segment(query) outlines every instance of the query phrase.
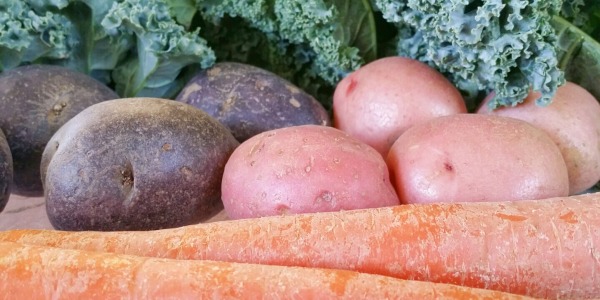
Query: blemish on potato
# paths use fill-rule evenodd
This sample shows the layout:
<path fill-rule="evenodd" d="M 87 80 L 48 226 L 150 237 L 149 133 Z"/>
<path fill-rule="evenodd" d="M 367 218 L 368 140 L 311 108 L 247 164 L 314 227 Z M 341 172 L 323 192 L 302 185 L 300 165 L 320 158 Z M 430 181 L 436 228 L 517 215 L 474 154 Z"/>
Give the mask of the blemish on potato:
<path fill-rule="evenodd" d="M 266 80 L 257 79 L 255 82 L 255 86 L 258 90 L 262 91 L 266 88 L 265 87 L 269 86 L 269 82 Z"/>
<path fill-rule="evenodd" d="M 251 156 L 256 154 L 260 152 L 261 152 L 265 145 L 264 142 L 260 141 L 259 142 L 254 144 L 251 148 L 249 154 Z"/>
<path fill-rule="evenodd" d="M 357 82 L 352 76 L 350 79 L 350 84 L 349 82 L 348 86 L 346 90 L 346 96 L 348 96 L 355 90 L 358 83 Z"/>
<path fill-rule="evenodd" d="M 451 163 L 447 162 L 445 162 L 444 165 L 444 169 L 449 172 L 452 172 L 454 169 L 453 165 Z"/>
<path fill-rule="evenodd" d="M 180 168 L 180 172 L 184 175 L 185 179 L 189 181 L 190 180 L 191 180 L 193 176 L 193 172 L 192 171 L 189 167 L 185 166 L 184 166 Z"/>
<path fill-rule="evenodd" d="M 192 94 L 202 90 L 202 86 L 196 83 L 192 83 L 194 84 L 191 84 L 182 91 L 184 96 L 183 95 L 184 99 L 191 99 L 190 96 Z"/>
<path fill-rule="evenodd" d="M 67 105 L 65 102 L 59 102 L 61 103 L 56 103 L 52 108 L 51 112 L 55 115 L 57 116 L 60 115 L 63 110 Z"/>
<path fill-rule="evenodd" d="M 162 150 L 165 151 L 171 151 L 172 149 L 172 145 L 169 143 L 164 143 L 162 146 Z"/>
<path fill-rule="evenodd" d="M 299 89 L 293 85 L 289 84 L 285 84 L 286 89 L 287 89 L 293 94 L 301 93 L 300 89 Z"/>
<path fill-rule="evenodd" d="M 334 195 L 330 191 L 324 190 L 325 191 L 321 191 L 315 200 L 315 202 L 330 202 L 334 199 Z"/>
<path fill-rule="evenodd" d="M 278 204 L 276 208 L 276 211 L 278 215 L 285 215 L 289 214 L 290 207 L 287 207 L 289 206 L 282 204 Z"/>
<path fill-rule="evenodd" d="M 296 108 L 300 108 L 301 107 L 301 103 L 296 99 L 295 98 L 291 98 L 289 101 L 289 102 L 292 106 Z"/>
<path fill-rule="evenodd" d="M 128 166 L 126 169 L 121 171 L 121 184 L 124 186 L 132 186 L 134 181 L 133 171 L 131 170 L 131 166 Z"/>
<path fill-rule="evenodd" d="M 208 76 L 212 77 L 219 76 L 221 72 L 221 69 L 218 67 L 214 67 L 212 68 L 207 71 Z"/>

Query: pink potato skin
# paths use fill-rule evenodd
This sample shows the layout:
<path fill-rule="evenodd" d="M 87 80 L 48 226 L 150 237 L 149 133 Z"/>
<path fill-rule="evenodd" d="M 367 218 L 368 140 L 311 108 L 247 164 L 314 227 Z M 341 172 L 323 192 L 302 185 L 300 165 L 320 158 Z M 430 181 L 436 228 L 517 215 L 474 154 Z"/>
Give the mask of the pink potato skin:
<path fill-rule="evenodd" d="M 542 199 L 558 196 L 566 196 L 569 190 L 567 168 L 558 148 L 546 133 L 521 120 L 490 115 L 468 114 L 461 114 L 451 116 L 441 117 L 426 123 L 410 128 L 396 141 L 390 150 L 387 161 L 401 203 L 472 202 L 513 201 L 529 199 Z"/>
<path fill-rule="evenodd" d="M 397 205 L 399 201 L 389 178 L 389 171 L 382 156 L 371 147 L 332 127 L 313 125 L 301 125 L 267 131 L 252 137 L 243 143 L 234 151 L 225 167 L 222 183 L 222 198 L 225 210 L 229 218 L 234 219 L 249 218 L 276 215 L 347 210 Z"/>
<path fill-rule="evenodd" d="M 407 129 L 412 126 L 436 117 L 467 112 L 466 105 L 459 91 L 441 74 L 436 70 L 423 63 L 413 59 L 402 57 L 386 57 L 367 64 L 340 81 L 335 90 L 333 98 L 333 104 L 334 126 L 346 132 L 373 147 L 385 157 L 393 142 Z"/>
<path fill-rule="evenodd" d="M 600 105 L 595 97 L 583 88 L 573 82 L 566 82 L 564 86 L 559 87 L 552 103 L 544 107 L 535 104 L 535 100 L 541 95 L 537 92 L 533 92 L 520 104 L 514 107 L 505 107 L 492 110 L 487 105 L 493 95 L 488 96 L 476 113 L 489 114 L 515 118 L 526 121 L 537 127 L 546 131 L 559 147 L 567 165 L 570 184 L 570 194 L 578 194 L 590 188 L 600 180 Z"/>

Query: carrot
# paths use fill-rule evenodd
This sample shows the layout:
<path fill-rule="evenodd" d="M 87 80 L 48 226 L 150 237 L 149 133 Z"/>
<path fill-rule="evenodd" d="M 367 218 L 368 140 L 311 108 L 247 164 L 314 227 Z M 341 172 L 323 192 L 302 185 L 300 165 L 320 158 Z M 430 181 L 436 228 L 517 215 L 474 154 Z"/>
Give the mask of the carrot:
<path fill-rule="evenodd" d="M 485 203 L 467 203 L 412 205 L 331 213 L 322 213 L 220 222 L 147 232 L 66 232 L 46 230 L 20 230 L 0 232 L 0 240 L 99 251 L 184 259 L 202 259 L 280 265 L 346 269 L 407 279 L 446 283 L 496 290 L 542 298 L 600 298 L 600 205 L 600 193 L 534 201 Z"/>
<path fill-rule="evenodd" d="M 64 249 L 7 242 L 0 242 L 0 288 L 4 299 L 153 299 L 160 298 L 183 299 L 191 298 L 200 299 L 246 298 L 251 299 L 269 298 L 278 299 L 363 299 L 367 297 L 375 299 L 525 299 L 525 297 L 494 291 L 427 282 L 409 281 L 378 275 L 367 274 L 344 270 L 276 266 L 199 260 L 175 260 Z"/>

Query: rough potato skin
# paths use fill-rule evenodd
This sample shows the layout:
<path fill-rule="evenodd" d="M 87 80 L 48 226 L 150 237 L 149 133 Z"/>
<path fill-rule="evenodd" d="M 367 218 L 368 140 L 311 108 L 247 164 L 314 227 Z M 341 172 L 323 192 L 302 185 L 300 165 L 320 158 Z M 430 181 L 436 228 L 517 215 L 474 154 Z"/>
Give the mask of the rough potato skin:
<path fill-rule="evenodd" d="M 148 98 L 127 98 L 103 102 L 87 108 L 64 125 L 49 142 L 42 157 L 42 176 L 44 180 L 47 213 L 51 223 L 58 230 L 148 230 L 182 226 L 199 222 L 213 215 L 221 205 L 220 196 L 221 178 L 225 164 L 231 153 L 239 144 L 226 127 L 202 111 L 189 105 L 171 100 Z"/>
<path fill-rule="evenodd" d="M 201 72 L 191 79 L 175 99 L 192 105 L 205 111 L 230 128 L 234 136 L 241 142 L 259 133 L 269 130 L 286 127 L 310 124 L 331 126 L 330 118 L 325 108 L 314 98 L 289 82 L 271 72 L 250 65 L 230 62 L 216 63 L 212 68 Z"/>
<path fill-rule="evenodd" d="M 252 218 L 279 215 L 359 209 L 398 205 L 399 200 L 389 177 L 389 171 L 383 158 L 375 149 L 339 130 L 332 127 L 316 125 L 301 125 L 271 130 L 259 134 L 244 142 L 233 152 L 225 167 L 222 183 L 222 199 L 227 216 L 231 219 Z"/>
<path fill-rule="evenodd" d="M 106 100 L 118 98 L 117 94 L 109 88 L 91 77 L 64 67 L 47 65 L 32 65 L 20 67 L 4 72 L 0 78 L 0 128 L 4 131 L 14 159 L 14 178 L 13 193 L 28 196 L 43 196 L 42 185 L 40 178 L 40 159 L 47 142 L 52 136 L 65 122 L 90 105 Z"/>
<path fill-rule="evenodd" d="M 11 191 L 12 184 L 13 178 L 13 166 L 12 155 L 4 134 L 0 129 L 0 212 L 2 212 L 8 201 Z"/>

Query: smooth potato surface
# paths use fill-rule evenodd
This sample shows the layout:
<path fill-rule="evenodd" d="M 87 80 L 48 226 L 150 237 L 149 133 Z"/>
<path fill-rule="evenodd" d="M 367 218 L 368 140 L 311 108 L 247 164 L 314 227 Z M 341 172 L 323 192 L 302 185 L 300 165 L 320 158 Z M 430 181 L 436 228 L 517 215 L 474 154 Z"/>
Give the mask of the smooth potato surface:
<path fill-rule="evenodd" d="M 403 57 L 387 57 L 372 62 L 362 67 L 342 80 L 336 87 L 333 100 L 334 126 L 346 132 L 373 147 L 385 157 L 389 149 L 396 139 L 406 130 L 412 126 L 440 116 L 467 112 L 465 103 L 459 91 L 439 72 L 423 63 L 415 60 Z"/>
<path fill-rule="evenodd" d="M 148 98 L 127 98 L 103 102 L 89 107 L 66 123 L 52 138 L 45 149 L 42 161 L 42 173 L 45 191 L 47 213 L 54 228 L 65 230 L 147 230 L 183 226 L 205 220 L 221 208 L 220 193 L 221 179 L 226 161 L 238 143 L 226 127 L 202 111 L 189 105 L 171 100 Z"/>
<path fill-rule="evenodd" d="M 64 123 L 88 106 L 106 100 L 120 98 L 114 91 L 91 77 L 64 67 L 48 65 L 30 65 L 16 68 L 2 73 L 0 77 L 0 128 L 4 131 L 13 155 L 14 165 L 14 184 L 12 189 L 13 193 L 28 196 L 43 196 L 42 184 L 40 177 L 40 162 L 43 150 L 51 137 Z"/>
<path fill-rule="evenodd" d="M 254 66 L 240 63 L 222 62 L 202 71 L 189 81 L 177 97 L 178 101 L 185 102 L 203 110 L 230 128 L 234 136 L 241 142 L 261 132 L 274 129 L 305 124 L 332 125 L 328 113 L 322 105 L 314 98 L 294 85 L 275 74 Z"/>
<path fill-rule="evenodd" d="M 595 97 L 583 88 L 572 82 L 566 82 L 564 86 L 559 87 L 552 103 L 544 107 L 536 105 L 535 101 L 541 94 L 533 92 L 520 104 L 514 107 L 505 107 L 494 110 L 490 110 L 487 105 L 493 94 L 487 98 L 477 112 L 515 118 L 526 121 L 548 133 L 549 135 L 559 147 L 567 165 L 570 185 L 570 194 L 581 193 L 595 185 L 600 179 L 600 105 Z"/>
<path fill-rule="evenodd" d="M 388 169 L 382 156 L 369 146 L 332 127 L 313 125 L 302 125 L 268 131 L 255 136 L 242 143 L 233 153 L 225 168 L 222 185 L 222 197 L 225 209 L 231 219 L 302 213 L 345 210 L 394 205 L 399 203 L 389 177 Z"/>
<path fill-rule="evenodd" d="M 521 120 L 491 115 L 469 114 L 460 114 L 438 118 L 409 129 L 396 141 L 390 150 L 387 160 L 398 195 L 403 203 L 465 202 L 484 201 L 512 201 L 530 199 L 540 199 L 568 195 L 569 185 L 566 165 L 557 146 L 545 132 Z"/>

